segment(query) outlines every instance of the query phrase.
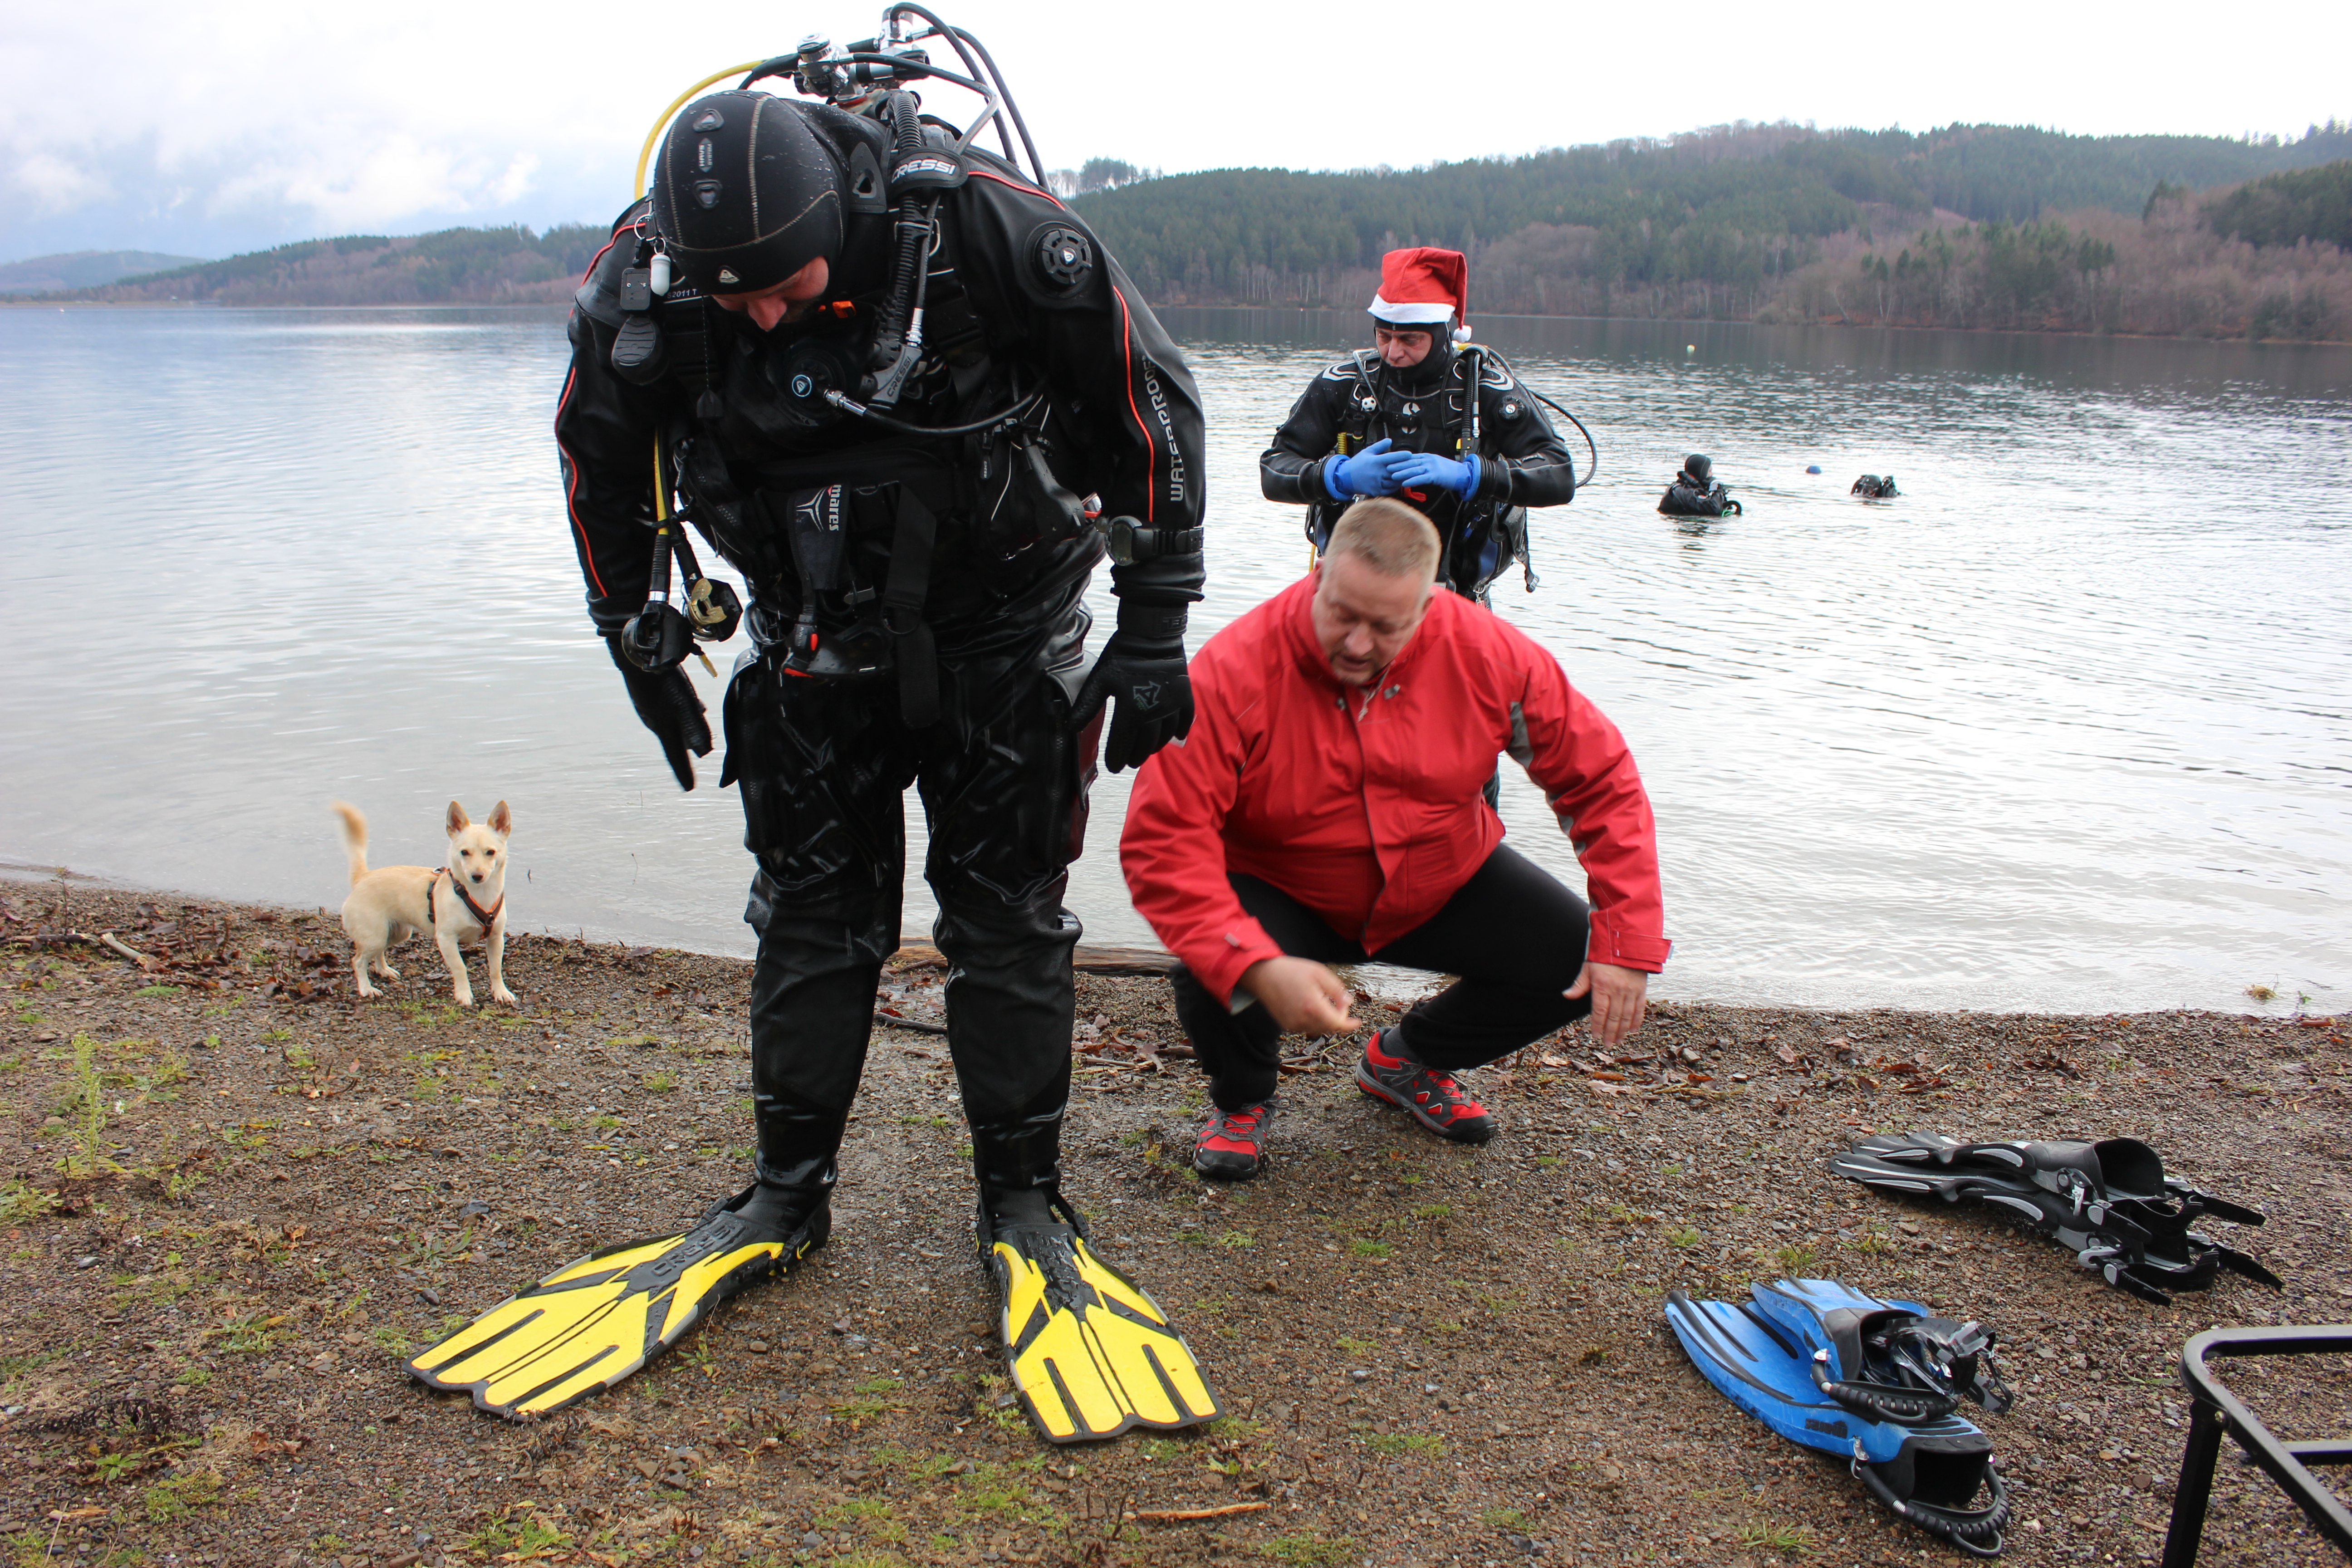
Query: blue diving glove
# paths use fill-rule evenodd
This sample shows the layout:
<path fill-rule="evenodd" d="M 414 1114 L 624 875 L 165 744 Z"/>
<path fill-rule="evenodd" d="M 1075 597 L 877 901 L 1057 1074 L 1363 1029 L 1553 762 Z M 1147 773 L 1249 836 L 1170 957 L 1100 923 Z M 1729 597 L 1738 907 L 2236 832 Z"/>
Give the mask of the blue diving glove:
<path fill-rule="evenodd" d="M 1335 500 L 1345 500 L 1356 495 L 1384 496 L 1393 494 L 1398 488 L 1392 468 L 1411 455 L 1391 451 L 1391 439 L 1383 438 L 1351 455 L 1328 458 L 1322 468 L 1326 488 Z"/>
<path fill-rule="evenodd" d="M 1466 499 L 1476 490 L 1480 475 L 1480 459 L 1475 453 L 1458 461 L 1435 452 L 1408 453 L 1388 471 L 1395 482 L 1402 487 L 1419 489 L 1444 489 Z"/>

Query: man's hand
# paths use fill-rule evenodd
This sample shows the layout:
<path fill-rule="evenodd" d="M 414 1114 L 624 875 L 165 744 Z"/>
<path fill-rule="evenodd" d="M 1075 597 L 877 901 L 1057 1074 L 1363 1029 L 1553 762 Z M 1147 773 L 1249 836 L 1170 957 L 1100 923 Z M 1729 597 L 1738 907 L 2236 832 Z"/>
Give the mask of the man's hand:
<path fill-rule="evenodd" d="M 681 667 L 674 665 L 656 671 L 642 670 L 626 658 L 617 637 L 605 637 L 614 665 L 620 669 L 635 711 L 646 727 L 656 736 L 682 791 L 693 791 L 696 781 L 691 757 L 709 755 L 713 743 L 705 707 Z"/>
<path fill-rule="evenodd" d="M 1193 704 L 1183 647 L 1185 606 L 1156 606 L 1121 602 L 1118 627 L 1106 643 L 1076 702 L 1076 725 L 1082 730 L 1109 700 L 1117 700 L 1104 750 L 1104 765 L 1113 773 L 1141 763 L 1162 746 L 1189 733 L 1193 716 Z"/>
<path fill-rule="evenodd" d="M 1399 487 L 1412 489 L 1443 489 L 1467 499 L 1476 489 L 1480 472 L 1480 459 L 1474 454 L 1459 461 L 1436 452 L 1408 453 L 1388 471 Z"/>
<path fill-rule="evenodd" d="M 1391 439 L 1382 437 L 1353 454 L 1327 460 L 1324 470 L 1327 488 L 1337 500 L 1357 496 L 1385 496 L 1394 494 L 1399 487 L 1394 475 L 1395 468 L 1408 459 L 1412 454 L 1391 451 Z"/>
<path fill-rule="evenodd" d="M 1614 1047 L 1636 1032 L 1644 1020 L 1647 973 L 1609 964 L 1588 962 L 1564 996 L 1571 1001 L 1591 994 L 1593 1001 L 1587 1026 L 1602 1045 Z"/>
<path fill-rule="evenodd" d="M 1255 962 L 1244 971 L 1238 984 L 1265 1006 L 1286 1034 L 1327 1035 L 1351 1032 L 1360 1026 L 1349 1011 L 1350 998 L 1348 990 L 1330 969 L 1312 960 L 1286 956 Z"/>

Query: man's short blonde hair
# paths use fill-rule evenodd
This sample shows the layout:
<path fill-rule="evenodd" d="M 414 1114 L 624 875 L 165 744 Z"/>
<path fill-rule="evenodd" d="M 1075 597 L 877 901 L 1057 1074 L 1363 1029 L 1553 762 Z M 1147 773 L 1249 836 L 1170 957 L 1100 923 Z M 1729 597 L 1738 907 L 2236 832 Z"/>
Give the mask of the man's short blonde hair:
<path fill-rule="evenodd" d="M 1410 506 L 1390 498 L 1365 498 L 1351 504 L 1335 524 L 1326 548 L 1326 559 L 1344 553 L 1357 555 L 1380 574 L 1391 577 L 1418 576 L 1424 584 L 1433 582 L 1438 567 L 1440 543 L 1435 528 L 1426 517 Z"/>

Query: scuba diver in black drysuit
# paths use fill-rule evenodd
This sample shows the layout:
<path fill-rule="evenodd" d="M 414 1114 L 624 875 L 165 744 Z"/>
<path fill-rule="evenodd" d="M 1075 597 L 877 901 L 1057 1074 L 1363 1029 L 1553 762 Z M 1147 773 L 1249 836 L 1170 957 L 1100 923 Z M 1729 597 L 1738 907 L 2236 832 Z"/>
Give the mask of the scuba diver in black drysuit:
<path fill-rule="evenodd" d="M 1003 115 L 1005 160 L 962 141 L 891 81 L 936 77 L 1003 93 L 992 63 L 970 35 L 902 5 L 890 25 L 919 15 L 964 62 L 959 79 L 892 36 L 834 52 L 821 38 L 685 107 L 659 145 L 649 196 L 626 208 L 574 301 L 572 369 L 555 417 L 567 509 L 593 616 L 637 711 L 687 790 L 712 737 L 682 664 L 692 630 L 732 606 L 700 577 L 670 498 L 749 584 L 751 641 L 726 685 L 724 784 L 739 784 L 756 869 L 745 918 L 759 934 L 749 998 L 756 1179 L 660 1255 L 662 1268 L 703 1293 L 692 1313 L 824 1241 L 836 1154 L 869 1044 L 881 966 L 900 945 L 905 789 L 921 793 L 946 980 L 947 1036 L 969 1122 L 983 1247 L 992 1243 L 1007 1293 L 1099 1268 L 1060 1193 L 1059 1138 L 1069 1089 L 1077 920 L 1062 905 L 1108 703 L 1108 766 L 1135 766 L 1191 727 L 1184 626 L 1203 584 L 1202 423 L 1197 389 L 1178 350 L 1089 228 L 1014 164 Z M 1157 1381 L 1120 1408 L 1051 1409 L 1052 1376 L 1016 1376 L 1050 1438 L 1103 1436 L 1131 1425 L 1187 1426 L 1215 1413 L 1196 1374 L 1171 1408 Z M 1118 622 L 1089 672 L 1083 592 L 1108 552 Z M 457 1357 L 426 1354 L 417 1374 L 520 1414 Z M 790 74 L 815 103 L 750 89 L 759 77 Z M 673 552 L 691 589 L 686 616 L 665 603 Z"/>
<path fill-rule="evenodd" d="M 1730 497 L 1724 484 L 1713 479 L 1711 459 L 1705 454 L 1689 454 L 1656 508 L 1661 513 L 1676 516 L 1717 517 L 1745 514 L 1741 502 Z"/>
<path fill-rule="evenodd" d="M 1900 495 L 1893 474 L 1883 477 L 1874 474 L 1863 474 L 1851 489 L 1850 493 L 1866 499 L 1891 499 Z"/>
<path fill-rule="evenodd" d="M 1263 493 L 1271 500 L 1307 505 L 1307 533 L 1319 554 L 1339 515 L 1360 495 L 1391 495 L 1430 516 L 1445 548 L 1438 580 L 1465 596 L 1487 604 L 1491 582 L 1514 560 L 1521 563 L 1529 590 L 1535 586 L 1526 510 L 1570 502 L 1577 482 L 1569 451 L 1538 405 L 1501 357 L 1489 351 L 1458 348 L 1454 335 L 1465 304 L 1466 261 L 1458 252 L 1413 247 L 1384 256 L 1381 286 L 1371 305 L 1377 346 L 1333 364 L 1307 387 L 1260 459 Z M 1465 380 L 1475 374 L 1479 381 L 1475 420 L 1465 420 Z"/>

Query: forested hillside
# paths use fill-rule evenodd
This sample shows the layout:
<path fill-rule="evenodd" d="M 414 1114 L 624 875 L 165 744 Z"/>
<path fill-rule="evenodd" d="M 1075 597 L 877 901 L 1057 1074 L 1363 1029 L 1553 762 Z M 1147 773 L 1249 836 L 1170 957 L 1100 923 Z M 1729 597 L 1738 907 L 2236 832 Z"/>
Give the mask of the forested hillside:
<path fill-rule="evenodd" d="M 2137 216 L 2160 184 L 2197 190 L 2352 156 L 2352 124 L 2332 122 L 2290 142 L 2189 137 L 2080 137 L 2021 127 L 1956 126 L 1919 135 L 1899 131 L 1818 132 L 1792 124 L 1717 127 L 1663 141 L 1633 141 L 1402 171 L 1305 174 L 1266 169 L 1220 170 L 1125 184 L 1080 197 L 1076 205 L 1148 292 L 1258 303 L 1301 299 L 1340 272 L 1370 267 L 1393 244 L 1423 242 L 1472 251 L 1537 223 L 1594 229 L 1591 271 L 1630 284 L 1693 279 L 1750 284 L 1811 258 L 1811 242 L 1868 224 L 1867 205 L 1922 217 L 1939 210 L 1973 221 L 2034 221 L 2052 210 L 2100 207 Z"/>
<path fill-rule="evenodd" d="M 196 300 L 232 305 L 362 305 L 410 303 L 511 303 L 564 300 L 609 232 L 605 226 L 564 225 L 537 235 L 528 228 L 451 229 L 415 237 L 352 236 L 306 242 L 142 276 L 66 297 L 102 300 Z"/>
<path fill-rule="evenodd" d="M 2332 121 L 2292 141 L 2150 135 L 2102 137 L 2076 136 L 2029 127 L 1956 126 L 1927 133 L 1840 132 L 1828 133 L 1837 142 L 1885 157 L 1914 179 L 1934 205 L 1976 220 L 2033 221 L 2050 211 L 2095 207 L 2137 216 L 2160 182 L 2200 190 L 2352 156 L 2352 123 Z"/>
<path fill-rule="evenodd" d="M 1928 133 L 1812 131 L 1793 125 L 1718 127 L 1668 140 L 1558 150 L 1517 159 L 1339 174 L 1237 169 L 1144 180 L 1084 195 L 1076 204 L 1153 300 L 1173 302 L 1349 305 L 1370 297 L 1379 255 L 1399 244 L 1439 244 L 1471 253 L 1473 312 L 1895 321 L 1943 325 L 2241 333 L 2261 321 L 2352 330 L 2352 298 L 2338 247 L 2285 256 L 2203 227 L 2189 193 L 2352 156 L 2352 126 L 2338 121 L 2289 142 L 2182 137 L 2076 137 L 2027 128 L 1960 125 Z M 2323 204 L 2324 181 L 2289 201 Z M 2170 237 L 2143 244 L 2135 219 Z M 1935 287 L 1917 285 L 1914 266 L 1933 268 Z"/>
<path fill-rule="evenodd" d="M 1358 306 L 1371 296 L 1381 253 L 1400 244 L 1443 244 L 1472 255 L 1471 316 L 1485 312 L 1874 323 L 2321 339 L 2352 336 L 2352 124 L 2334 121 L 2294 140 L 2073 136 L 2023 127 L 1955 126 L 1923 133 L 1738 124 L 1677 136 L 1415 169 L 1322 174 L 1251 168 L 1160 177 L 1102 157 L 1067 177 L 1074 202 L 1155 303 Z M 560 302 L 606 236 L 602 224 L 318 240 L 44 298 L 322 305 Z"/>
<path fill-rule="evenodd" d="M 2217 232 L 2264 247 L 2291 246 L 2311 240 L 2352 247 L 2352 160 L 2250 182 L 2208 205 L 2206 215 L 2209 225 Z"/>
<path fill-rule="evenodd" d="M 0 294 L 40 292 L 96 286 L 128 277 L 197 264 L 203 258 L 142 251 L 82 251 L 34 258 L 0 265 Z"/>

